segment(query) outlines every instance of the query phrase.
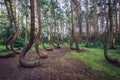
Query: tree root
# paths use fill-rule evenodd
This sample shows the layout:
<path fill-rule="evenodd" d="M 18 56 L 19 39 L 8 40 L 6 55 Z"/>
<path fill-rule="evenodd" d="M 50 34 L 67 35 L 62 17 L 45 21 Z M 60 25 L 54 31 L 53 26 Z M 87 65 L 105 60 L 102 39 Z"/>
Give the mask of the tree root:
<path fill-rule="evenodd" d="M 29 68 L 27 67 L 31 68 L 36 67 L 40 65 L 40 61 L 39 60 L 33 61 L 28 61 L 23 58 L 20 58 L 19 60 L 19 64 L 20 63 L 22 67 L 26 67 Z"/>
<path fill-rule="evenodd" d="M 0 55 L 0 58 L 4 58 L 15 57 L 16 55 L 17 54 L 11 52 L 8 54 L 4 55 Z"/>
<path fill-rule="evenodd" d="M 52 44 L 55 48 L 59 49 L 62 47 L 58 46 L 57 47 L 54 43 Z"/>
<path fill-rule="evenodd" d="M 53 49 L 51 48 L 46 48 L 44 44 L 44 41 L 42 44 L 43 48 L 47 51 L 53 51 Z"/>

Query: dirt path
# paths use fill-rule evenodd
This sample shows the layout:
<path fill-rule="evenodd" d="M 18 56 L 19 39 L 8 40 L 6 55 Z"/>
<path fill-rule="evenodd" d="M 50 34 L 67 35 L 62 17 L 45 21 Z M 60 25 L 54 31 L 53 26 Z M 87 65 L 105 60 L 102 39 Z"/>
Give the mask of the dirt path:
<path fill-rule="evenodd" d="M 88 67 L 82 62 L 80 62 L 80 61 L 73 58 L 72 58 L 65 56 L 66 53 L 70 51 L 70 49 L 68 48 L 63 48 L 61 49 L 54 49 L 54 50 L 49 52 L 45 51 L 47 54 L 48 52 L 49 58 L 47 59 L 40 59 L 41 63 L 41 66 L 40 67 L 30 68 L 24 68 L 19 66 L 18 59 L 19 56 L 14 57 L 12 58 L 0 59 L 0 80 L 93 80 L 93 77 L 91 76 L 93 72 L 92 71 L 89 67 Z M 34 55 L 35 59 L 37 55 L 36 54 L 33 50 L 32 52 L 29 52 L 29 56 L 27 56 L 27 59 Z"/>

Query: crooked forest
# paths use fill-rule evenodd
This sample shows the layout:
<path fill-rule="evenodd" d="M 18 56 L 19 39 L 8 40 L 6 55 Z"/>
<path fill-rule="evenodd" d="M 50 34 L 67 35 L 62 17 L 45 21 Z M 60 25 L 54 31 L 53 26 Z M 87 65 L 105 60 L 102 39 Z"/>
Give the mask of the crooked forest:
<path fill-rule="evenodd" d="M 120 0 L 0 0 L 0 80 L 120 80 Z"/>

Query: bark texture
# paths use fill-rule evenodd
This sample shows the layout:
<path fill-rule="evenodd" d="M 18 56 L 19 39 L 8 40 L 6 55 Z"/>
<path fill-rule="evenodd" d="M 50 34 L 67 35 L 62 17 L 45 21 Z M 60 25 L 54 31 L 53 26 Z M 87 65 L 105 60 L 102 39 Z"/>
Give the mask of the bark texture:
<path fill-rule="evenodd" d="M 29 42 L 22 50 L 19 57 L 19 63 L 24 67 L 34 67 L 38 65 L 39 64 L 39 60 L 33 61 L 29 61 L 25 60 L 25 56 L 26 54 L 32 46 L 34 42 L 34 38 L 35 24 L 35 19 L 34 6 L 34 0 L 30 0 L 30 7 L 31 19 L 31 23 L 30 34 L 30 38 Z"/>
<path fill-rule="evenodd" d="M 11 16 L 13 21 L 12 21 L 14 24 L 15 33 L 13 39 L 10 41 L 10 47 L 11 49 L 14 53 L 19 54 L 19 52 L 16 51 L 16 50 L 15 51 L 13 47 L 14 47 L 14 44 L 17 38 L 19 33 L 18 33 L 18 30 L 16 25 L 16 12 L 15 12 L 15 16 L 13 12 L 12 5 L 11 2 L 9 2 L 10 3 L 10 11 L 11 11 Z M 15 0 L 15 4 L 16 4 L 16 0 Z M 16 6 L 15 7 L 16 7 Z M 16 11 L 16 10 L 15 11 Z"/>
<path fill-rule="evenodd" d="M 114 39 L 113 32 L 113 25 L 112 12 L 112 7 L 111 0 L 108 0 L 109 4 L 109 7 L 108 14 L 109 12 L 108 16 L 109 14 L 110 26 L 110 33 L 109 31 L 107 41 L 108 42 L 104 43 L 104 55 L 106 60 L 111 63 L 119 67 L 120 67 L 120 63 L 117 59 L 109 57 L 108 52 L 110 44 L 113 40 Z"/>
<path fill-rule="evenodd" d="M 49 57 L 45 54 L 40 52 L 39 49 L 39 43 L 41 36 L 42 27 L 41 18 L 39 5 L 39 1 L 37 0 L 36 1 L 37 8 L 36 12 L 37 10 L 36 14 L 37 12 L 38 22 L 38 27 L 39 25 L 38 30 L 39 28 L 35 41 L 35 47 L 36 51 L 40 58 L 45 58 Z"/>
<path fill-rule="evenodd" d="M 73 46 L 74 38 L 74 32 L 75 34 L 74 29 L 74 21 L 73 8 L 73 4 L 71 0 L 71 16 L 72 20 L 71 18 L 72 27 L 70 39 L 70 49 L 73 50 L 77 50 L 71 46 Z"/>
<path fill-rule="evenodd" d="M 89 37 L 89 23 L 88 25 L 89 20 L 88 11 L 89 11 L 88 6 L 88 0 L 85 0 L 86 13 L 86 31 L 87 35 L 86 40 L 86 47 L 88 47 Z"/>
<path fill-rule="evenodd" d="M 96 41 L 99 37 L 99 32 L 98 21 L 97 8 L 97 0 L 94 0 L 94 36 Z"/>
<path fill-rule="evenodd" d="M 7 11 L 10 23 L 10 29 L 14 28 L 12 26 L 12 21 L 10 9 L 9 5 L 10 7 L 9 1 L 5 0 L 4 0 Z M 7 37 L 5 45 L 6 45 L 6 49 L 9 50 L 11 49 L 8 47 L 10 41 L 12 37 L 12 32 L 10 30 L 10 33 Z"/>
<path fill-rule="evenodd" d="M 75 0 L 76 10 L 77 15 L 78 19 L 79 29 L 79 35 L 76 40 L 76 48 L 79 52 L 80 49 L 79 48 L 79 43 L 81 42 L 82 38 L 82 23 L 81 18 L 80 7 L 79 0 Z"/>

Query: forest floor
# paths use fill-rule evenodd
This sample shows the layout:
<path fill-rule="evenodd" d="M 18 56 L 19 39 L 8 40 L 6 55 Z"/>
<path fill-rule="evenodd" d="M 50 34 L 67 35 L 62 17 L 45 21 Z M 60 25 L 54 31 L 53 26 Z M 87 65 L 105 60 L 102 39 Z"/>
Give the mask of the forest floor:
<path fill-rule="evenodd" d="M 5 58 L 0 58 L 0 80 L 112 80 L 110 76 L 109 75 L 105 75 L 96 71 L 93 70 L 87 65 L 83 62 L 77 59 L 66 55 L 68 53 L 71 51 L 69 48 L 65 47 L 60 49 L 55 49 L 52 51 L 48 51 L 42 50 L 47 53 L 49 57 L 46 59 L 40 59 L 41 64 L 40 64 L 41 66 L 33 68 L 24 68 L 20 66 L 18 59 L 19 59 L 19 55 L 15 56 L 17 57 Z M 30 55 L 26 55 L 26 59 L 33 60 L 37 58 L 39 58 L 38 57 L 35 51 L 29 51 L 28 54 Z M 103 76 L 99 75 L 102 74 Z"/>

